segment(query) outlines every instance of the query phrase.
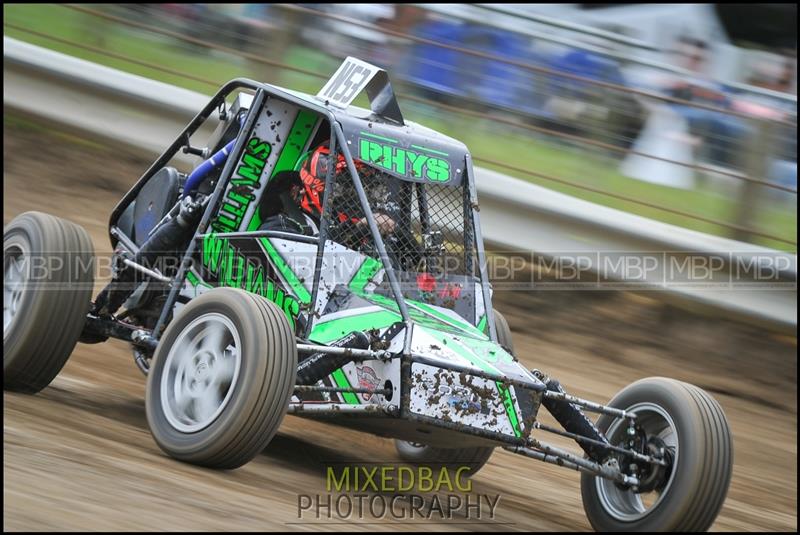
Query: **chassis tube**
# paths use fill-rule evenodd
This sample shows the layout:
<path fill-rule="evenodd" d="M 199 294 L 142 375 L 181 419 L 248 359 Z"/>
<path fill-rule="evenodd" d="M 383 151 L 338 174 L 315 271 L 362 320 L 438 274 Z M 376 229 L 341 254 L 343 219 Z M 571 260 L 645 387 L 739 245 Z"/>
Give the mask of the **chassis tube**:
<path fill-rule="evenodd" d="M 153 337 L 160 338 L 168 316 L 172 309 L 178 294 L 186 276 L 186 272 L 198 243 L 198 237 L 205 234 L 211 218 L 231 178 L 233 169 L 244 149 L 246 138 L 241 132 L 249 132 L 260 113 L 266 97 L 264 89 L 257 89 L 253 102 L 238 136 L 230 156 L 226 161 L 221 174 L 221 178 L 218 182 L 194 235 L 188 246 L 159 318 L 153 330 Z"/>
<path fill-rule="evenodd" d="M 634 477 L 630 477 L 612 469 L 598 465 L 591 467 L 580 465 L 556 455 L 545 453 L 531 448 L 516 446 L 505 446 L 504 449 L 511 452 L 548 463 L 572 469 L 607 479 L 618 481 L 620 476 L 626 479 L 628 484 L 632 486 L 638 485 L 638 479 Z"/>
<path fill-rule="evenodd" d="M 579 443 L 583 442 L 591 444 L 631 457 L 636 460 L 653 464 L 657 464 L 661 466 L 668 466 L 665 461 L 647 456 L 634 451 L 607 444 L 587 437 L 564 431 L 542 424 L 539 422 L 534 422 L 534 429 L 538 429 L 572 439 Z"/>
<path fill-rule="evenodd" d="M 171 160 L 181 147 L 188 143 L 189 139 L 220 105 L 224 103 L 228 95 L 238 88 L 244 88 L 256 91 L 263 85 L 248 79 L 238 78 L 230 81 L 224 85 L 220 89 L 203 109 L 196 115 L 175 140 L 148 169 L 119 202 L 113 210 L 109 220 L 109 226 L 115 226 L 124 209 L 130 204 L 148 180 Z M 110 233 L 112 245 L 116 245 L 116 236 Z"/>
<path fill-rule="evenodd" d="M 583 458 L 575 454 L 545 443 L 540 442 L 534 439 L 530 439 L 530 443 L 533 448 L 514 446 L 505 447 L 506 450 L 550 463 L 580 470 L 606 479 L 610 479 L 626 485 L 636 486 L 640 483 L 637 477 L 625 475 L 617 468 L 600 464 Z"/>
<path fill-rule="evenodd" d="M 262 230 L 258 231 L 234 232 L 225 232 L 213 233 L 213 236 L 220 238 L 258 238 L 262 237 L 284 239 L 290 239 L 296 241 L 315 245 L 319 243 L 318 237 L 300 235 L 274 230 Z M 202 234 L 197 238 L 205 238 L 211 234 Z"/>
<path fill-rule="evenodd" d="M 337 403 L 300 403 L 289 403 L 288 410 L 288 414 L 333 415 L 348 414 L 369 416 L 374 417 L 390 417 L 391 415 L 382 406 L 370 404 L 360 405 L 349 405 Z"/>
<path fill-rule="evenodd" d="M 323 192 L 322 215 L 320 219 L 319 234 L 317 240 L 317 254 L 315 261 L 311 296 L 305 329 L 303 335 L 304 338 L 309 338 L 316 316 L 315 312 L 319 290 L 322 262 L 328 231 L 328 218 L 323 216 L 328 213 L 334 182 L 334 176 L 335 165 L 331 164 L 325 178 L 325 186 Z M 333 121 L 329 121 L 330 129 L 329 148 L 332 162 L 336 162 L 337 140 L 333 125 Z"/>
<path fill-rule="evenodd" d="M 116 226 L 112 226 L 110 230 L 110 234 L 118 239 L 119 242 L 134 255 L 139 252 L 139 247 L 132 241 Z"/>
<path fill-rule="evenodd" d="M 309 344 L 297 344 L 297 350 L 301 353 L 322 353 L 340 356 L 351 356 L 356 360 L 386 360 L 393 357 L 392 353 L 384 350 L 375 351 L 367 349 L 359 349 L 343 347 L 333 347 Z"/>
<path fill-rule="evenodd" d="M 615 416 L 620 418 L 635 419 L 636 415 L 623 410 L 610 407 L 596 403 L 564 393 L 547 390 L 544 394 L 546 398 L 569 403 L 581 406 L 590 411 Z"/>
<path fill-rule="evenodd" d="M 496 342 L 498 341 L 490 292 L 487 271 L 486 259 L 480 222 L 479 208 L 472 164 L 471 154 L 465 155 L 465 171 L 469 193 L 473 223 L 474 235 L 478 260 L 482 294 L 484 305 L 484 310 L 487 320 L 487 324 L 489 328 L 489 334 L 492 341 Z"/>
<path fill-rule="evenodd" d="M 594 474 L 595 472 L 584 467 L 580 466 L 556 456 L 547 454 L 543 452 L 522 446 L 504 446 L 504 449 L 513 453 L 526 456 L 534 459 L 583 472 Z"/>
<path fill-rule="evenodd" d="M 295 393 L 300 392 L 312 392 L 335 393 L 371 394 L 377 394 L 386 397 L 391 391 L 385 388 L 378 390 L 367 388 L 351 388 L 329 387 L 322 387 L 314 385 L 295 385 L 294 390 Z"/>
<path fill-rule="evenodd" d="M 491 373 L 471 367 L 448 362 L 447 363 L 416 353 L 412 353 L 411 360 L 412 363 L 420 363 L 450 371 L 466 374 L 492 381 L 497 381 L 505 384 L 531 390 L 537 392 L 541 392 L 545 390 L 546 386 L 542 383 L 525 382 L 525 381 Z"/>
<path fill-rule="evenodd" d="M 160 281 L 169 283 L 171 280 L 170 278 L 145 267 L 127 258 L 123 259 L 123 263 L 144 274 L 152 278 Z"/>
<path fill-rule="evenodd" d="M 401 288 L 392 264 L 389 258 L 381 235 L 371 209 L 359 175 L 356 168 L 341 127 L 338 123 L 334 123 L 337 140 L 342 149 L 348 169 L 350 173 L 369 227 L 382 261 L 402 317 L 407 326 L 410 325 L 410 318 L 406 304 L 403 298 Z"/>

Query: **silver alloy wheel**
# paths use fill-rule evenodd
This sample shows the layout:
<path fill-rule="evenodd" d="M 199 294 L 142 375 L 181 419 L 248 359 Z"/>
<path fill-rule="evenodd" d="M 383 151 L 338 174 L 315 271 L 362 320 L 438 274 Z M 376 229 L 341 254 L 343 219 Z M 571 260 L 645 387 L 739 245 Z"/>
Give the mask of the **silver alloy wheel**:
<path fill-rule="evenodd" d="M 25 294 L 25 288 L 27 280 L 26 267 L 26 257 L 25 252 L 21 246 L 17 243 L 13 243 L 4 250 L 4 277 L 3 294 L 4 338 L 17 316 L 22 304 Z"/>
<path fill-rule="evenodd" d="M 620 487 L 613 481 L 598 477 L 594 479 L 600 503 L 607 513 L 617 520 L 624 522 L 635 522 L 645 517 L 657 507 L 664 496 L 668 493 L 676 472 L 673 468 L 668 481 L 662 492 L 655 491 L 648 493 L 637 493 Z M 661 439 L 672 452 L 673 460 L 673 467 L 679 462 L 678 436 L 676 427 L 670 415 L 661 407 L 652 403 L 640 403 L 624 410 L 637 414 L 637 422 L 642 428 L 648 438 L 655 436 Z M 606 433 L 607 438 L 611 444 L 619 444 L 625 440 L 627 429 L 627 420 L 616 419 Z"/>
<path fill-rule="evenodd" d="M 184 328 L 171 347 L 166 360 L 160 386 L 162 411 L 168 421 L 176 430 L 186 433 L 198 432 L 213 423 L 223 410 L 232 396 L 241 365 L 241 340 L 237 330 L 228 318 L 218 313 L 207 313 L 197 318 Z"/>

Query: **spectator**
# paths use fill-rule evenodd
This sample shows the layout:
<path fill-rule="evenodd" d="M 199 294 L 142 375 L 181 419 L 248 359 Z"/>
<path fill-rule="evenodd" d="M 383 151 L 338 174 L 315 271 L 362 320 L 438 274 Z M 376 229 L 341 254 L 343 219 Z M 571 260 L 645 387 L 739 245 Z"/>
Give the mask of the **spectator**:
<path fill-rule="evenodd" d="M 751 131 L 745 121 L 735 116 L 687 104 L 675 104 L 671 107 L 688 121 L 690 134 L 703 140 L 708 150 L 707 156 L 713 164 L 729 167 L 738 167 L 735 156 Z M 664 88 L 666 94 L 686 102 L 730 110 L 731 102 L 721 86 L 710 80 L 706 74 L 708 63 L 708 48 L 706 43 L 699 39 L 683 37 L 679 41 L 679 52 L 683 59 L 684 67 L 692 73 L 689 77 L 676 78 Z"/>
<path fill-rule="evenodd" d="M 797 189 L 797 156 L 796 101 L 777 99 L 765 96 L 749 95 L 738 100 L 735 105 L 739 111 L 761 118 L 782 121 L 770 130 L 775 142 L 770 145 L 774 152 L 768 167 L 768 177 L 771 181 L 786 187 Z M 766 70 L 762 65 L 748 81 L 752 85 L 780 93 L 791 93 L 796 66 L 796 59 L 787 53 L 777 71 Z"/>
<path fill-rule="evenodd" d="M 618 62 L 599 53 L 582 48 L 573 48 L 554 58 L 549 65 L 553 70 L 580 77 L 589 81 L 580 80 L 555 75 L 551 77 L 551 86 L 547 92 L 551 95 L 548 104 L 548 108 L 558 120 L 563 121 L 574 126 L 579 134 L 588 135 L 624 148 L 629 148 L 638 135 L 643 123 L 644 110 L 631 94 L 621 89 L 610 88 L 591 83 L 595 81 L 626 87 L 628 84 L 622 73 Z M 587 40 L 593 47 L 608 50 L 607 42 Z"/>

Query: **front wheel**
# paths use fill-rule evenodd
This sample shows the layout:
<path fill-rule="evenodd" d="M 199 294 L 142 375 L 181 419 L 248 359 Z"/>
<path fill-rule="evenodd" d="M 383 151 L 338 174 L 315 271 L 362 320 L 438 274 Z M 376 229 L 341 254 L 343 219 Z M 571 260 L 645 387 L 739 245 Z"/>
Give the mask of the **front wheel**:
<path fill-rule="evenodd" d="M 631 463 L 629 458 L 620 456 L 617 461 L 624 472 L 640 479 L 640 487 L 634 489 L 621 486 L 613 481 L 585 474 L 580 478 L 584 509 L 591 524 L 597 531 L 705 531 L 712 525 L 722 506 L 729 486 L 733 462 L 732 439 L 727 421 L 719 404 L 707 393 L 693 385 L 665 378 L 648 378 L 633 383 L 616 395 L 609 405 L 636 414 L 636 432 L 631 436 L 627 421 L 604 415 L 598 419 L 597 426 L 613 445 L 629 446 L 632 440 L 639 451 L 667 460 L 667 467 Z"/>
<path fill-rule="evenodd" d="M 169 325 L 158 345 L 148 377 L 146 395 L 146 414 L 152 435 L 163 451 L 180 460 L 213 468 L 230 469 L 243 465 L 264 449 L 277 431 L 286 413 L 293 388 L 297 365 L 297 351 L 293 332 L 283 312 L 273 303 L 258 295 L 231 288 L 215 288 L 194 299 Z"/>

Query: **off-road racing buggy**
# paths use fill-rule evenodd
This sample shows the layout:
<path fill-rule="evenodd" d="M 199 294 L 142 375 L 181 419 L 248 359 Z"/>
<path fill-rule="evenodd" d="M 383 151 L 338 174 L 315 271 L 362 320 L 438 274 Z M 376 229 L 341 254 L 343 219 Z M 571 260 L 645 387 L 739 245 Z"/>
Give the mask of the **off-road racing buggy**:
<path fill-rule="evenodd" d="M 75 224 L 38 212 L 23 213 L 4 229 L 4 389 L 34 393 L 44 388 L 59 373 L 77 342 L 98 343 L 112 337 L 130 342 L 137 365 L 147 374 L 146 415 L 154 439 L 163 450 L 177 459 L 210 467 L 235 468 L 249 461 L 269 443 L 287 413 L 331 422 L 395 439 L 400 457 L 406 462 L 480 469 L 496 447 L 582 472 L 582 499 L 591 525 L 600 530 L 704 530 L 711 526 L 726 496 L 732 468 L 732 439 L 723 411 L 712 397 L 695 386 L 664 378 L 643 379 L 625 388 L 606 405 L 568 395 L 556 380 L 517 361 L 507 322 L 492 306 L 470 153 L 462 143 L 403 119 L 385 71 L 349 57 L 315 97 L 242 78 L 227 82 L 124 197 L 110 216 L 110 238 L 114 248 L 112 281 L 93 300 L 94 252 L 87 233 Z M 574 439 L 583 451 L 571 452 L 539 440 L 542 431 Z M 195 154 L 203 162 L 184 174 L 169 163 Z M 308 202 L 309 193 L 322 214 L 314 221 L 294 203 Z M 543 425 L 536 416 L 543 406 L 564 429 Z M 362 90 L 368 98 L 370 110 L 350 105 Z M 317 169 L 298 184 L 294 172 Z M 601 414 L 594 424 L 582 411 Z M 201 135 L 206 149 L 193 144 Z"/>

